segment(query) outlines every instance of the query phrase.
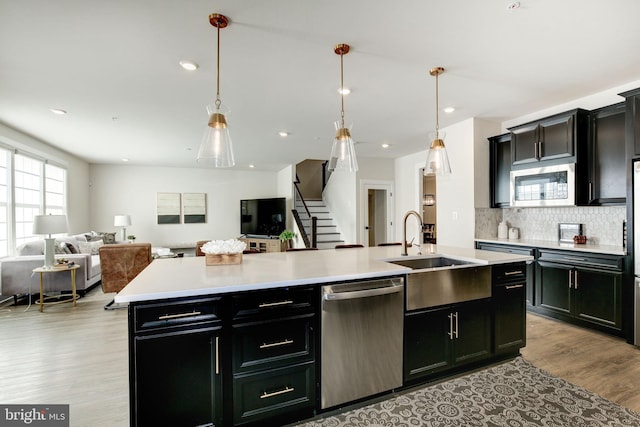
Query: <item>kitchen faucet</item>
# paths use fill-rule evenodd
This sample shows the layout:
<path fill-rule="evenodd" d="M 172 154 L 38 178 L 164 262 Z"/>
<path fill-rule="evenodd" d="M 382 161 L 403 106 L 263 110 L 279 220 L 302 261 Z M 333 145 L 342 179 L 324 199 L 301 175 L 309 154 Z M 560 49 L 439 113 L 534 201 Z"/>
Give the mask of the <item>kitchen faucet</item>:
<path fill-rule="evenodd" d="M 407 220 L 409 216 L 413 215 L 417 218 L 419 222 L 420 230 L 422 233 L 423 225 L 422 219 L 419 213 L 414 210 L 409 210 L 405 215 L 403 221 L 403 236 L 402 243 L 403 249 L 401 255 L 403 256 L 407 256 L 408 254 L 407 249 L 406 232 L 406 228 Z"/>

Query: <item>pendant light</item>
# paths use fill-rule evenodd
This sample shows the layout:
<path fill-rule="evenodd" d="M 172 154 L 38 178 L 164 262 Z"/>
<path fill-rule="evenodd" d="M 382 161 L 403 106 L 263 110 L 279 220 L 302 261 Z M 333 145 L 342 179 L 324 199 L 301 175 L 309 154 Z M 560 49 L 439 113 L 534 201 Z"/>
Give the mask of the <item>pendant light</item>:
<path fill-rule="evenodd" d="M 436 77 L 436 90 L 435 94 L 436 104 L 436 126 L 430 147 L 428 151 L 424 172 L 425 175 L 447 175 L 451 174 L 451 169 L 448 157 L 444 143 L 445 134 L 439 131 L 439 110 L 438 87 L 438 77 L 446 70 L 441 67 L 437 67 L 430 70 L 430 75 Z"/>
<path fill-rule="evenodd" d="M 235 165 L 232 143 L 225 114 L 226 110 L 223 108 L 220 97 L 220 30 L 228 26 L 229 22 L 228 18 L 220 14 L 214 13 L 209 16 L 209 21 L 211 25 L 217 28 L 217 85 L 216 98 L 214 104 L 207 105 L 207 111 L 209 115 L 209 121 L 202 138 L 196 162 L 211 165 L 218 168 L 231 167 Z"/>
<path fill-rule="evenodd" d="M 337 171 L 356 172 L 358 168 L 353 139 L 351 138 L 350 131 L 345 125 L 344 118 L 344 95 L 343 62 L 343 56 L 349 52 L 350 48 L 349 44 L 339 44 L 334 47 L 334 52 L 340 56 L 340 75 L 341 81 L 340 85 L 341 105 L 341 109 L 340 120 L 335 122 L 336 134 L 333 143 L 328 167 L 329 171 Z"/>

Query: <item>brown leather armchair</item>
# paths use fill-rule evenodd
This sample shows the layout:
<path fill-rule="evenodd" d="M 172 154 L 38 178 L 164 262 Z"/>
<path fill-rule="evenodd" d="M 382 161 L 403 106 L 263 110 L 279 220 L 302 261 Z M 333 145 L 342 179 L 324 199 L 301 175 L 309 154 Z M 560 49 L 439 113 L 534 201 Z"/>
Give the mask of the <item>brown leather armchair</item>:
<path fill-rule="evenodd" d="M 151 243 L 125 243 L 123 244 L 115 244 L 103 245 L 99 249 L 101 272 L 102 289 L 104 293 L 117 292 L 121 290 L 146 267 L 152 262 Z M 105 306 L 105 309 L 110 308 L 113 303 L 113 300 Z"/>

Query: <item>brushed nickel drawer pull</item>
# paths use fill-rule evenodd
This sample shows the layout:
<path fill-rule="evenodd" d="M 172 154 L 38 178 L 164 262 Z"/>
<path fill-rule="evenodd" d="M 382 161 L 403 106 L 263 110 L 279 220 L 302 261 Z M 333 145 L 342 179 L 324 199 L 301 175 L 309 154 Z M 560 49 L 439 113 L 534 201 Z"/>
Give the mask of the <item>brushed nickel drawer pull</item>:
<path fill-rule="evenodd" d="M 260 397 L 262 399 L 268 398 L 287 393 L 292 392 L 295 390 L 293 387 L 288 387 L 287 385 L 284 389 L 274 392 L 270 393 L 264 392 L 263 393 Z"/>
<path fill-rule="evenodd" d="M 274 347 L 291 344 L 295 341 L 289 339 L 285 339 L 285 340 L 279 342 L 269 343 L 265 343 L 259 346 L 260 349 L 264 349 Z"/>
<path fill-rule="evenodd" d="M 202 313 L 198 311 L 192 311 L 194 312 L 169 315 L 158 316 L 158 320 L 166 320 L 180 318 L 194 316 L 201 315 Z"/>
<path fill-rule="evenodd" d="M 293 304 L 293 301 L 291 300 L 286 300 L 282 301 L 269 303 L 262 303 L 257 307 L 261 308 L 277 306 L 284 305 Z"/>
<path fill-rule="evenodd" d="M 506 288 L 507 290 L 521 288 L 525 285 L 522 284 L 516 284 L 518 285 L 514 285 L 506 286 Z"/>
<path fill-rule="evenodd" d="M 519 270 L 515 271 L 505 272 L 504 275 L 507 276 L 514 275 L 523 274 L 523 271 Z"/>

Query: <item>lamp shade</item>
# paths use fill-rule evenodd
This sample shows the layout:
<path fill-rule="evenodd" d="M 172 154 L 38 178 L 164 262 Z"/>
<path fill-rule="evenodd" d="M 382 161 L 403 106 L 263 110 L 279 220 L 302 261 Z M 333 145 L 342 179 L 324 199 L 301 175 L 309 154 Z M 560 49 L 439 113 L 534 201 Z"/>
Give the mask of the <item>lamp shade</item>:
<path fill-rule="evenodd" d="M 131 221 L 130 215 L 115 215 L 114 220 L 114 226 L 126 227 L 132 224 Z"/>
<path fill-rule="evenodd" d="M 47 235 L 63 233 L 67 232 L 68 229 L 67 224 L 67 219 L 66 215 L 34 215 L 33 229 L 33 233 L 36 234 Z"/>

